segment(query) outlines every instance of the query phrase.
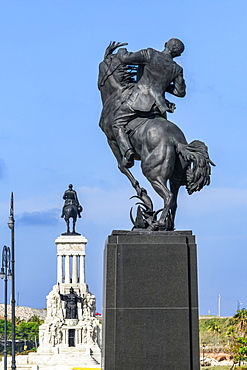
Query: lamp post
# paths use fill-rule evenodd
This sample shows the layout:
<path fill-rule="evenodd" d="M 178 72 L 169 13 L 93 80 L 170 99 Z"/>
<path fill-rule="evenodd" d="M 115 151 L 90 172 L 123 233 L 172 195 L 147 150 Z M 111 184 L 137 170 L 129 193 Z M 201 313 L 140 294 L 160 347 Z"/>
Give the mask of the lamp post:
<path fill-rule="evenodd" d="M 206 346 L 203 342 L 202 346 L 203 356 L 203 366 L 205 366 L 205 362 L 204 351 L 206 347 Z"/>
<path fill-rule="evenodd" d="M 6 246 L 3 247 L 2 256 L 2 265 L 0 275 L 0 277 L 4 279 L 4 352 L 3 350 L 4 356 L 4 370 L 7 370 L 7 285 L 8 277 L 10 280 L 12 273 L 11 275 L 10 264 L 10 248 Z"/>
<path fill-rule="evenodd" d="M 11 233 L 11 255 L 12 259 L 11 260 L 12 280 L 12 287 L 11 300 L 12 316 L 11 314 L 12 320 L 12 362 L 11 369 L 14 370 L 16 369 L 15 352 L 15 261 L 14 240 L 14 221 L 15 223 L 14 216 L 14 207 L 13 192 L 11 192 L 10 207 L 10 214 L 8 224 L 9 229 L 10 227 Z"/>

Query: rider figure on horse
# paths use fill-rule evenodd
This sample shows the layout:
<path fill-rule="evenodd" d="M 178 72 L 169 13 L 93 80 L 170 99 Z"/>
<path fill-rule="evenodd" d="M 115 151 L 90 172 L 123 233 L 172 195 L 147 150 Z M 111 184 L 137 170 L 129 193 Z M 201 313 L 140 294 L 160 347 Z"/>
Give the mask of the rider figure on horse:
<path fill-rule="evenodd" d="M 74 205 L 77 207 L 78 217 L 81 218 L 82 207 L 79 203 L 79 202 L 76 191 L 73 189 L 73 185 L 71 184 L 70 184 L 65 192 L 63 196 L 63 198 L 65 201 L 62 211 L 62 213 L 61 217 L 63 218 L 65 214 L 64 213 L 64 209 L 69 205 Z"/>
<path fill-rule="evenodd" d="M 112 127 L 120 150 L 123 157 L 122 164 L 127 168 L 134 166 L 134 157 L 135 153 L 126 132 L 126 125 L 135 118 L 140 117 L 149 117 L 156 114 L 166 118 L 166 112 L 173 112 L 176 106 L 165 99 L 165 91 L 179 97 L 184 97 L 186 93 L 186 87 L 183 75 L 183 69 L 172 59 L 181 55 L 184 50 L 184 45 L 179 39 L 171 38 L 165 45 L 165 49 L 161 52 L 150 48 L 141 50 L 137 52 L 129 52 L 124 48 L 119 49 L 115 55 L 122 64 L 127 65 L 138 65 L 137 76 L 137 81 L 132 89 L 131 93 L 127 99 L 119 106 L 114 115 L 114 119 Z"/>

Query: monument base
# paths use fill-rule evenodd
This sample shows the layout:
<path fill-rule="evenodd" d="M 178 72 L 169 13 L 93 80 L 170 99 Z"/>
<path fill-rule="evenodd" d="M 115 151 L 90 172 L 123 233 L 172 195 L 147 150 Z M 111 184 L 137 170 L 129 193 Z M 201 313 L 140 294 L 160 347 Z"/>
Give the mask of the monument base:
<path fill-rule="evenodd" d="M 102 370 L 151 370 L 155 369 L 190 370 L 200 370 L 199 355 L 198 302 L 196 249 L 195 238 L 190 231 L 157 232 L 137 231 L 113 231 L 109 237 L 105 250 L 104 304 L 103 311 L 103 347 Z"/>
<path fill-rule="evenodd" d="M 81 369 L 85 369 L 100 370 L 100 366 L 98 362 L 91 357 L 90 352 L 90 348 L 87 349 L 85 348 L 80 351 L 69 351 L 64 349 L 64 351 L 58 351 L 54 347 L 54 351 L 46 354 L 30 353 L 26 355 L 20 355 L 16 356 L 16 369 L 19 370 L 64 370 Z M 8 361 L 7 370 L 11 370 L 11 357 L 8 357 Z M 3 366 L 0 368 L 3 369 Z"/>

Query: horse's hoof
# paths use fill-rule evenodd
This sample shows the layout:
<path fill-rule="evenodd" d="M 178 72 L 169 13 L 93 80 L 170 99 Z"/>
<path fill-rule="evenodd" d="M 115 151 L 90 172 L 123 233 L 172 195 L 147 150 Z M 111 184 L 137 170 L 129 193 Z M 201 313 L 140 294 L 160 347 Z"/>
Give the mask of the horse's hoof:
<path fill-rule="evenodd" d="M 155 222 L 151 225 L 150 230 L 157 231 L 172 231 L 175 229 L 173 228 L 168 226 L 166 222 L 164 223 L 162 223 L 158 221 L 156 222 Z"/>
<path fill-rule="evenodd" d="M 153 223 L 146 229 L 153 231 L 158 231 L 159 229 L 158 223 L 156 222 L 154 223 Z"/>

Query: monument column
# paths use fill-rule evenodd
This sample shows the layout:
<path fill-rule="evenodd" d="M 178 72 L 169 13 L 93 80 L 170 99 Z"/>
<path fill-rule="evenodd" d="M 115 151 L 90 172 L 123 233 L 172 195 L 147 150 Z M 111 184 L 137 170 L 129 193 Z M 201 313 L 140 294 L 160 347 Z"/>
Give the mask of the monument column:
<path fill-rule="evenodd" d="M 66 254 L 65 257 L 65 283 L 70 283 L 70 255 Z"/>
<path fill-rule="evenodd" d="M 72 286 L 74 288 L 78 287 L 82 293 L 85 289 L 86 285 L 85 280 L 85 247 L 87 243 L 87 239 L 81 235 L 77 234 L 73 234 L 69 235 L 63 235 L 59 237 L 55 240 L 57 247 L 57 278 L 60 285 L 61 293 L 65 293 L 66 288 L 68 293 L 68 287 Z M 65 277 L 63 280 L 63 258 L 64 260 L 64 271 Z"/>
<path fill-rule="evenodd" d="M 59 254 L 57 256 L 57 281 L 60 285 L 63 281 L 63 256 Z"/>
<path fill-rule="evenodd" d="M 78 283 L 78 275 L 77 264 L 77 260 L 78 256 L 77 255 L 73 255 L 72 258 L 73 263 L 72 264 L 72 283 Z"/>
<path fill-rule="evenodd" d="M 80 283 L 85 283 L 85 256 L 80 256 Z"/>

